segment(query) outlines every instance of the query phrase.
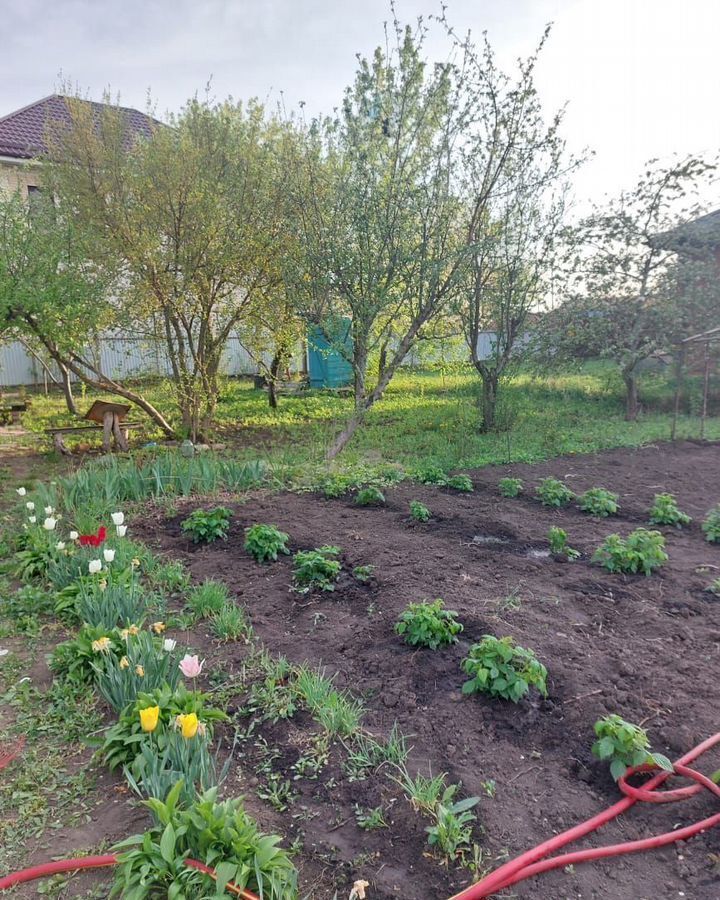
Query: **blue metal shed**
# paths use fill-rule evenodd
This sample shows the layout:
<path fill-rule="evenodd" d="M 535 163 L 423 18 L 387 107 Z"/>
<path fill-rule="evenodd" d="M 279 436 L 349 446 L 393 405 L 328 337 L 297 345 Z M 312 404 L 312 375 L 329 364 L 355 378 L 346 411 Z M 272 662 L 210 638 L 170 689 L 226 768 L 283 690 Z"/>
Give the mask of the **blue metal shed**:
<path fill-rule="evenodd" d="M 352 383 L 353 377 L 352 367 L 346 357 L 351 356 L 352 346 L 352 337 L 350 331 L 350 318 L 342 318 L 339 322 L 310 326 L 308 333 L 308 374 L 311 388 L 337 388 L 346 386 Z M 340 352 L 340 347 L 344 348 L 345 354 Z"/>

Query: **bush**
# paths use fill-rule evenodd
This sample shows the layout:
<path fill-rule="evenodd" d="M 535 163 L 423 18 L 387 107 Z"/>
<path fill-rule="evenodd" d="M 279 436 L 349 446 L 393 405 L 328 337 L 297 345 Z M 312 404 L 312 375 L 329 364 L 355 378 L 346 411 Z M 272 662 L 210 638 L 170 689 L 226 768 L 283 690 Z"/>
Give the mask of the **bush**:
<path fill-rule="evenodd" d="M 460 492 L 473 492 L 474 488 L 473 483 L 469 476 L 465 474 L 458 474 L 447 479 L 446 484 L 449 487 Z"/>
<path fill-rule="evenodd" d="M 708 542 L 716 543 L 720 542 L 720 503 L 707 514 L 707 516 L 702 525 L 702 529 Z"/>
<path fill-rule="evenodd" d="M 608 536 L 592 557 L 592 561 L 598 563 L 611 572 L 635 574 L 641 572 L 648 576 L 669 558 L 664 550 L 665 540 L 661 532 L 638 528 L 625 539 L 615 533 Z"/>
<path fill-rule="evenodd" d="M 279 553 L 290 554 L 286 544 L 290 536 L 273 525 L 256 524 L 245 529 L 245 538 L 244 549 L 258 562 L 276 561 Z"/>
<path fill-rule="evenodd" d="M 230 510 L 224 507 L 217 507 L 211 510 L 196 510 L 182 522 L 182 531 L 189 533 L 195 543 L 207 543 L 226 538 L 232 514 Z"/>
<path fill-rule="evenodd" d="M 628 722 L 615 713 L 595 722 L 594 729 L 597 739 L 592 746 L 591 751 L 600 761 L 609 761 L 611 774 L 615 780 L 621 777 L 629 767 L 635 767 L 648 763 L 657 765 L 669 771 L 673 770 L 672 764 L 665 756 L 651 753 L 647 732 L 640 727 Z"/>
<path fill-rule="evenodd" d="M 610 492 L 603 488 L 598 487 L 589 489 L 579 497 L 579 503 L 580 509 L 594 516 L 601 517 L 605 517 L 616 515 L 619 509 L 618 500 L 618 494 Z"/>
<path fill-rule="evenodd" d="M 562 481 L 549 477 L 542 480 L 536 489 L 536 497 L 546 506 L 558 508 L 568 505 L 574 498 L 573 493 Z"/>
<path fill-rule="evenodd" d="M 355 498 L 356 505 L 364 506 L 383 505 L 385 504 L 385 498 L 382 492 L 377 487 L 371 486 L 360 489 Z"/>
<path fill-rule="evenodd" d="M 413 477 L 421 483 L 425 484 L 446 485 L 448 477 L 445 471 L 437 465 L 429 465 L 420 468 L 414 472 Z"/>
<path fill-rule="evenodd" d="M 418 501 L 414 500 L 410 502 L 410 516 L 416 521 L 423 523 L 427 522 L 431 517 L 431 513 L 427 506 Z"/>
<path fill-rule="evenodd" d="M 678 509 L 675 495 L 668 493 L 655 494 L 653 504 L 649 511 L 649 523 L 657 525 L 665 525 L 674 526 L 678 528 L 687 525 L 691 522 L 691 517 Z"/>
<path fill-rule="evenodd" d="M 294 900 L 297 896 L 297 872 L 287 853 L 279 847 L 280 837 L 261 833 L 239 798 L 218 802 L 215 788 L 198 797 L 189 808 L 183 809 L 178 802 L 183 785 L 179 782 L 169 793 L 164 803 L 156 798 L 145 802 L 154 815 L 156 824 L 143 834 L 133 836 L 115 847 L 113 851 L 121 853 L 110 897 L 142 898 L 156 896 L 173 898 L 221 896 L 226 882 L 271 900 Z M 188 856 L 216 869 L 218 882 L 199 871 L 184 865 Z"/>
<path fill-rule="evenodd" d="M 547 670 L 537 659 L 533 651 L 516 645 L 511 637 L 497 638 L 491 635 L 484 635 L 480 643 L 473 645 L 462 665 L 464 672 L 472 677 L 462 686 L 463 694 L 481 692 L 517 703 L 529 690 L 530 686 L 535 686 L 543 696 L 547 696 Z"/>
<path fill-rule="evenodd" d="M 501 495 L 507 498 L 516 498 L 523 492 L 523 484 L 520 478 L 504 477 L 498 483 L 498 488 Z"/>
<path fill-rule="evenodd" d="M 294 567 L 293 574 L 296 590 L 301 593 L 306 593 L 315 587 L 325 591 L 333 591 L 342 567 L 341 562 L 335 558 L 342 552 L 339 547 L 327 545 L 310 551 L 299 551 L 293 556 Z"/>
<path fill-rule="evenodd" d="M 187 604 L 197 619 L 207 617 L 217 613 L 225 606 L 229 598 L 227 586 L 223 583 L 208 578 L 201 584 L 196 586 L 188 593 Z"/>
<path fill-rule="evenodd" d="M 440 646 L 451 644 L 457 641 L 457 636 L 463 629 L 462 623 L 457 622 L 455 611 L 445 610 L 443 599 L 437 599 L 432 602 L 410 603 L 403 612 L 395 627 L 395 632 L 399 635 L 403 636 L 406 643 L 412 646 L 426 647 L 436 651 Z"/>

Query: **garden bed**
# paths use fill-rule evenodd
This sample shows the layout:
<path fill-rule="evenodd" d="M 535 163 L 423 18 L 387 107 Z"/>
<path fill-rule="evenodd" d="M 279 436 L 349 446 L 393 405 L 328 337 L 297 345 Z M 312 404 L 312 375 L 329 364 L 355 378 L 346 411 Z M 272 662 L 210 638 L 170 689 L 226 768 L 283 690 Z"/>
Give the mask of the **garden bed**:
<path fill-rule="evenodd" d="M 611 712 L 646 725 L 655 750 L 675 758 L 718 729 L 717 681 L 720 674 L 720 599 L 704 590 L 720 573 L 720 547 L 705 542 L 698 522 L 720 498 L 720 446 L 687 443 L 558 459 L 538 466 L 513 465 L 472 472 L 475 490 L 471 495 L 408 482 L 387 491 L 385 507 L 358 508 L 350 495 L 331 500 L 315 494 L 256 494 L 234 508 L 229 540 L 201 547 L 191 544 L 179 525 L 193 503 L 168 519 L 160 508 L 132 527 L 135 536 L 187 565 L 195 582 L 220 578 L 247 610 L 258 638 L 269 652 L 324 668 L 365 703 L 364 727 L 386 737 L 396 721 L 413 746 L 407 768 L 462 782 L 462 796 L 479 795 L 474 840 L 483 848 L 482 871 L 610 805 L 619 795 L 606 767 L 590 755 L 595 720 Z M 316 778 L 294 776 L 319 730 L 305 711 L 286 721 L 259 724 L 236 748 L 225 792 L 246 795 L 249 809 L 264 826 L 296 841 L 303 897 L 343 897 L 357 877 L 370 881 L 369 899 L 446 897 L 474 880 L 468 868 L 440 865 L 426 843 L 426 819 L 413 811 L 385 769 L 359 782 L 348 777 L 342 744 L 332 744 L 328 761 Z M 716 898 L 720 833 L 714 831 L 684 845 L 553 874 L 516 886 L 514 896 L 525 898 Z M 513 636 L 521 646 L 532 648 L 549 670 L 547 701 L 534 694 L 517 705 L 462 693 L 461 660 L 484 633 Z M 664 529 L 670 561 L 652 577 L 611 575 L 588 560 L 610 531 L 624 534 L 645 523 L 654 493 L 671 490 L 694 520 L 687 530 Z M 367 585 L 343 574 L 334 593 L 291 593 L 291 556 L 261 567 L 243 550 L 244 528 L 257 522 L 272 523 L 289 534 L 292 551 L 333 543 L 341 548 L 345 573 L 360 564 L 376 567 Z M 392 630 L 407 603 L 441 597 L 466 626 L 458 645 L 435 651 L 409 649 Z M 531 498 L 535 483 L 549 474 L 563 479 L 576 493 L 599 484 L 620 494 L 620 516 L 597 520 L 572 507 L 553 511 Z M 597 841 L 615 842 L 666 830 L 717 811 L 710 800 L 701 797 L 684 805 L 639 809 L 603 830 Z M 205 625 L 194 626 L 188 640 L 205 657 L 212 684 L 238 683 L 245 674 L 246 645 L 216 643 Z M 543 554 L 551 525 L 563 527 L 582 558 L 569 564 Z M 289 781 L 293 798 L 282 813 L 260 798 L 271 770 Z M 382 804 L 388 827 L 363 831 L 356 822 L 355 805 L 367 810 Z M 496 481 L 505 474 L 523 478 L 527 493 L 515 500 L 499 497 Z M 434 514 L 426 525 L 411 521 L 407 509 L 411 499 L 421 500 Z M 240 690 L 229 706 L 243 730 L 252 720 L 242 716 L 245 696 Z M 707 772 L 719 767 L 715 759 L 701 766 Z"/>

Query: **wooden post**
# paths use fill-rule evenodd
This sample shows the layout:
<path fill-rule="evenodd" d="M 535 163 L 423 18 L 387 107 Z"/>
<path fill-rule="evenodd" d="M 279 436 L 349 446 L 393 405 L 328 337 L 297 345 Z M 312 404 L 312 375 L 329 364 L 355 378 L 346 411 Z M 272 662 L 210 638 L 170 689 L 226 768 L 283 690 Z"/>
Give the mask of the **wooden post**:
<path fill-rule="evenodd" d="M 112 431 L 116 448 L 121 451 L 126 452 L 129 447 L 127 437 L 127 432 L 122 427 L 120 419 L 117 414 L 113 413 L 112 427 Z"/>
<path fill-rule="evenodd" d="M 102 444 L 104 453 L 109 453 L 111 450 L 111 438 L 113 431 L 114 420 L 115 416 L 113 412 L 108 410 L 103 414 L 103 439 Z"/>

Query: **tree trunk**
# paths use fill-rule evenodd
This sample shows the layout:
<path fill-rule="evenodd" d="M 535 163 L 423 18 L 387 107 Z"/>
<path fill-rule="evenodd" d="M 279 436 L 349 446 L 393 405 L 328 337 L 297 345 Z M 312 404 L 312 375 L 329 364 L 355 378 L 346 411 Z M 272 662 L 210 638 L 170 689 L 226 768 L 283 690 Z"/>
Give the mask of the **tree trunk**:
<path fill-rule="evenodd" d="M 72 390 L 72 386 L 70 378 L 70 373 L 67 367 L 62 363 L 57 363 L 61 373 L 62 385 L 64 395 L 67 408 L 70 413 L 74 415 L 79 415 Z"/>
<path fill-rule="evenodd" d="M 622 375 L 626 391 L 626 410 L 625 419 L 628 421 L 636 421 L 639 411 L 639 401 L 637 379 L 634 365 L 633 367 L 624 369 Z"/>
<path fill-rule="evenodd" d="M 282 346 L 277 347 L 269 369 L 268 390 L 268 396 L 269 406 L 275 410 L 278 406 L 278 395 L 277 386 L 280 374 L 286 354 L 285 348 Z"/>
<path fill-rule="evenodd" d="M 481 372 L 482 384 L 482 398 L 481 403 L 482 421 L 480 427 L 481 433 L 488 433 L 495 430 L 497 401 L 498 397 L 499 378 L 496 373 L 492 372 Z"/>

